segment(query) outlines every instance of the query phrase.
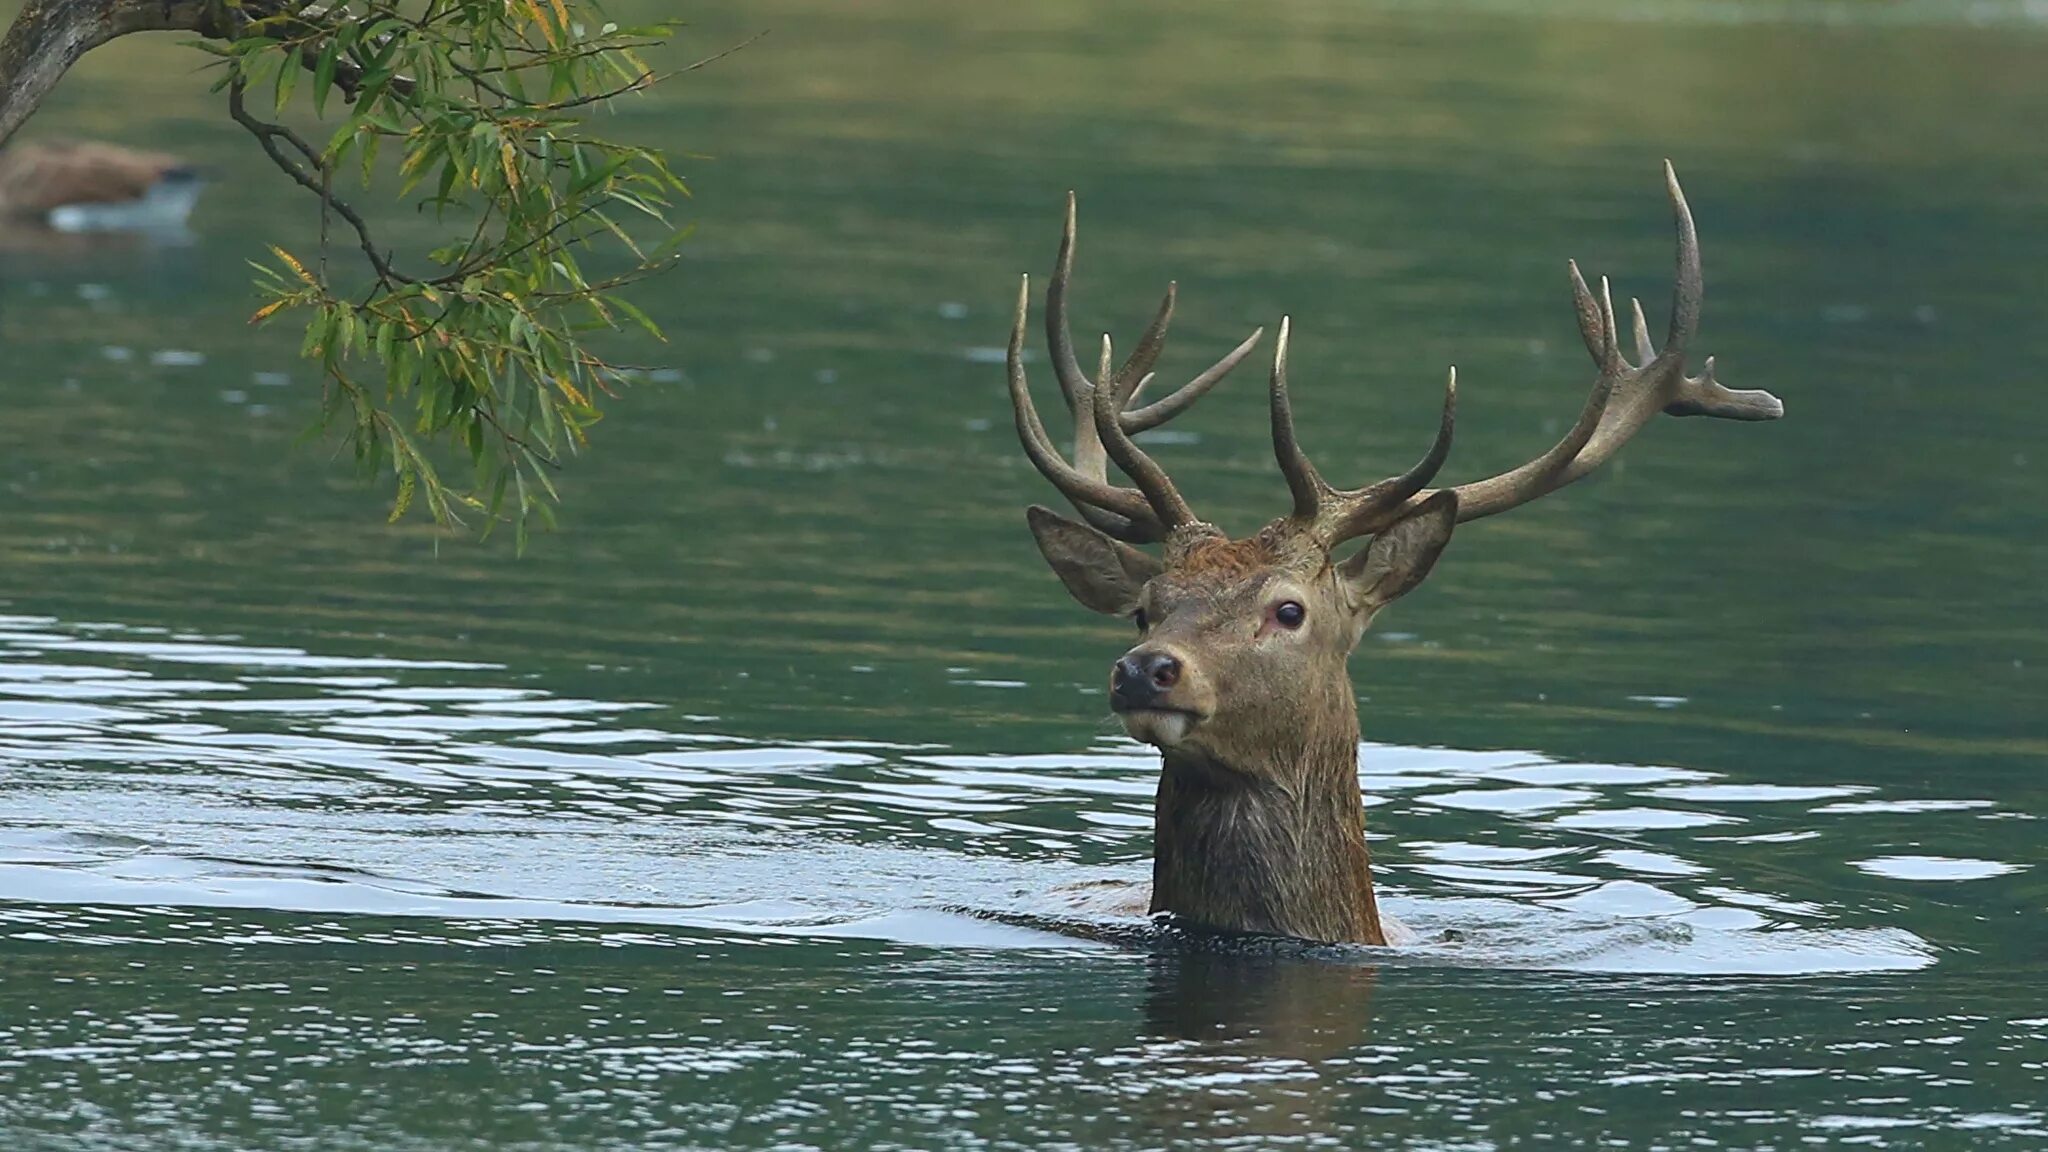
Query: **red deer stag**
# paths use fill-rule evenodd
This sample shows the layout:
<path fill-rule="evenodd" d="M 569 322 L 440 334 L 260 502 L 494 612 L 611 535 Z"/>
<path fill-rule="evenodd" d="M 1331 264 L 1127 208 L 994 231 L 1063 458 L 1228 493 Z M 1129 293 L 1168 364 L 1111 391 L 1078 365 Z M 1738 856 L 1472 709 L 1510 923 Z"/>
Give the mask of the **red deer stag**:
<path fill-rule="evenodd" d="M 1356 489 L 1335 488 L 1311 464 L 1296 439 L 1287 381 L 1289 321 L 1281 322 L 1269 384 L 1274 453 L 1292 495 L 1292 512 L 1239 541 L 1197 518 L 1163 469 L 1131 439 L 1188 408 L 1249 354 L 1260 332 L 1177 391 L 1145 407 L 1135 405 L 1160 353 L 1175 301 L 1172 288 L 1128 359 L 1113 372 L 1108 337 L 1094 381 L 1079 368 L 1067 329 L 1066 299 L 1076 238 L 1073 198 L 1046 299 L 1050 359 L 1076 426 L 1072 461 L 1060 456 L 1033 406 L 1021 362 L 1030 288 L 1026 277 L 1008 350 L 1009 385 L 1018 431 L 1027 456 L 1087 521 L 1081 524 L 1034 505 L 1027 516 L 1041 553 L 1075 599 L 1096 612 L 1134 617 L 1142 637 L 1111 669 L 1110 704 L 1131 736 L 1160 749 L 1151 907 L 1196 927 L 1375 945 L 1387 942 L 1372 888 L 1356 762 L 1360 731 L 1346 660 L 1377 613 L 1426 578 L 1458 523 L 1503 512 L 1551 493 L 1597 469 L 1659 412 L 1761 421 L 1782 416 L 1782 403 L 1765 391 L 1730 391 L 1716 380 L 1711 356 L 1699 377 L 1686 376 L 1683 362 L 1698 321 L 1703 286 L 1693 220 L 1668 161 L 1664 169 L 1677 232 L 1676 283 L 1664 349 L 1653 348 L 1639 302 L 1633 310 L 1636 365 L 1625 360 L 1606 282 L 1595 297 L 1573 263 L 1570 276 L 1581 334 L 1600 372 L 1574 426 L 1550 450 L 1509 472 L 1450 488 L 1427 488 L 1450 452 L 1457 378 L 1451 372 L 1435 442 L 1419 462 L 1399 475 Z M 1367 536 L 1364 547 L 1340 558 L 1340 545 Z M 1163 560 L 1131 545 L 1163 542 Z M 1108 479 L 1112 460 L 1135 488 Z"/>

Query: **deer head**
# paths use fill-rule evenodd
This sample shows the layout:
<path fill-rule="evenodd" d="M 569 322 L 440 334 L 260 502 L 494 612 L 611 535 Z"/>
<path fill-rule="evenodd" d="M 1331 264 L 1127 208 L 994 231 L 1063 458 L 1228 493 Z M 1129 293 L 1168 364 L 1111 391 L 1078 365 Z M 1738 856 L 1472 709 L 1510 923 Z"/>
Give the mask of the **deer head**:
<path fill-rule="evenodd" d="M 1240 540 L 1197 518 L 1163 469 L 1131 439 L 1187 409 L 1248 355 L 1263 333 L 1257 331 L 1215 365 L 1156 403 L 1137 406 L 1163 346 L 1175 299 L 1173 286 L 1127 361 L 1116 368 L 1106 335 L 1094 380 L 1081 372 L 1068 331 L 1066 301 L 1076 239 L 1073 197 L 1046 301 L 1050 359 L 1076 426 L 1072 462 L 1055 449 L 1033 405 L 1021 361 L 1030 285 L 1021 290 L 1008 355 L 1010 393 L 1020 439 L 1033 464 L 1075 506 L 1080 522 L 1034 505 L 1027 518 L 1042 554 L 1073 596 L 1089 609 L 1135 620 L 1140 641 L 1111 665 L 1109 700 L 1131 736 L 1161 749 L 1164 767 L 1156 809 L 1153 907 L 1198 925 L 1360 943 L 1384 943 L 1369 876 L 1356 771 L 1358 727 L 1347 659 L 1379 611 L 1426 579 L 1459 523 L 1506 511 L 1557 490 L 1598 468 L 1658 412 L 1763 421 L 1783 414 L 1770 393 L 1729 391 L 1716 380 L 1711 356 L 1698 377 L 1684 373 L 1685 351 L 1697 327 L 1702 289 L 1697 239 L 1689 210 L 1668 161 L 1664 170 L 1678 238 L 1671 322 L 1662 351 L 1653 346 L 1640 302 L 1632 302 L 1636 363 L 1625 359 L 1606 281 L 1596 298 L 1573 263 L 1570 277 L 1581 334 L 1599 373 L 1572 429 L 1544 454 L 1506 473 L 1449 488 L 1428 488 L 1450 454 L 1458 381 L 1450 371 L 1435 443 L 1402 474 L 1351 490 L 1325 481 L 1296 440 L 1287 376 L 1290 321 L 1281 321 L 1270 380 L 1271 438 L 1293 501 L 1289 513 Z M 1133 486 L 1112 483 L 1106 466 L 1113 461 Z M 1133 546 L 1163 543 L 1159 558 Z"/>

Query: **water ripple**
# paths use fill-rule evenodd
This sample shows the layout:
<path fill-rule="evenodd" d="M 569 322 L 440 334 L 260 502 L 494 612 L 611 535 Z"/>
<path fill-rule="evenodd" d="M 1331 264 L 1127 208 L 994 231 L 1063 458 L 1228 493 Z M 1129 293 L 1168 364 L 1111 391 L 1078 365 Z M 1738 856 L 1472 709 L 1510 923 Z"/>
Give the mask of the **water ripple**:
<path fill-rule="evenodd" d="M 1158 929 L 1113 909 L 1142 899 L 1155 758 L 1122 738 L 1073 754 L 972 754 L 876 741 L 751 741 L 649 702 L 556 697 L 489 664 L 333 656 L 197 636 L 130 638 L 120 625 L 0 618 L 0 792 L 9 802 L 0 826 L 0 907 L 18 940 L 183 939 L 190 943 L 328 942 L 360 920 L 364 939 L 392 937 L 391 918 L 424 922 L 399 933 L 409 940 L 607 940 L 620 931 L 680 941 L 700 932 L 873 939 L 955 947 L 1077 947 L 1106 931 L 1141 940 Z M 1922 967 L 1937 953 L 1921 939 L 1800 880 L 1816 846 L 1794 825 L 1873 812 L 1859 787 L 1737 784 L 1696 769 L 1556 762 L 1537 753 L 1366 745 L 1361 749 L 1385 903 L 1420 936 L 1392 962 L 1595 971 L 1790 974 Z M 1904 855 L 1843 860 L 1839 866 L 1900 883 L 1998 879 L 2018 865 Z M 1903 801 L 1882 811 L 1924 820 L 1983 815 L 1985 805 Z M 1736 823 L 1765 826 L 1738 839 L 1699 832 Z M 218 669 L 215 680 L 178 675 L 193 664 Z M 178 925 L 241 924 L 202 933 Z"/>

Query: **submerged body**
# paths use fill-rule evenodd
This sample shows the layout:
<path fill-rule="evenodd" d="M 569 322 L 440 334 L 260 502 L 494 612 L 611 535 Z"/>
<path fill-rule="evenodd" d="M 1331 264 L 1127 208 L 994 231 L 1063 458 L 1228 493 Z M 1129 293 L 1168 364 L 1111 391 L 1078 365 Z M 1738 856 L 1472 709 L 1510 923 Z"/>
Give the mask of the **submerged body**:
<path fill-rule="evenodd" d="M 189 216 L 205 183 L 195 168 L 175 156 L 89 141 L 64 143 L 27 142 L 0 149 L 0 220 L 70 232 L 166 229 L 180 228 Z"/>

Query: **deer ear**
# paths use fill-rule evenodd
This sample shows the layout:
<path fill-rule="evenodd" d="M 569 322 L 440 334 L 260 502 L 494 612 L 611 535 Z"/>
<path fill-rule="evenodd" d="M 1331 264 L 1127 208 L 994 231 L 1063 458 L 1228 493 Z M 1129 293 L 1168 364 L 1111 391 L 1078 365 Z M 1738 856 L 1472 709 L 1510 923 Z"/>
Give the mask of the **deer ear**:
<path fill-rule="evenodd" d="M 1144 585 L 1164 569 L 1160 561 L 1092 527 L 1063 517 L 1046 508 L 1034 505 L 1027 509 L 1027 519 L 1041 553 L 1075 599 L 1089 609 L 1109 615 L 1125 615 L 1136 609 Z"/>
<path fill-rule="evenodd" d="M 1413 511 L 1375 536 L 1368 546 L 1342 564 L 1340 572 L 1362 609 L 1373 612 L 1412 590 L 1426 578 L 1449 541 L 1457 521 L 1457 496 L 1452 490 L 1442 490 L 1427 498 Z"/>

